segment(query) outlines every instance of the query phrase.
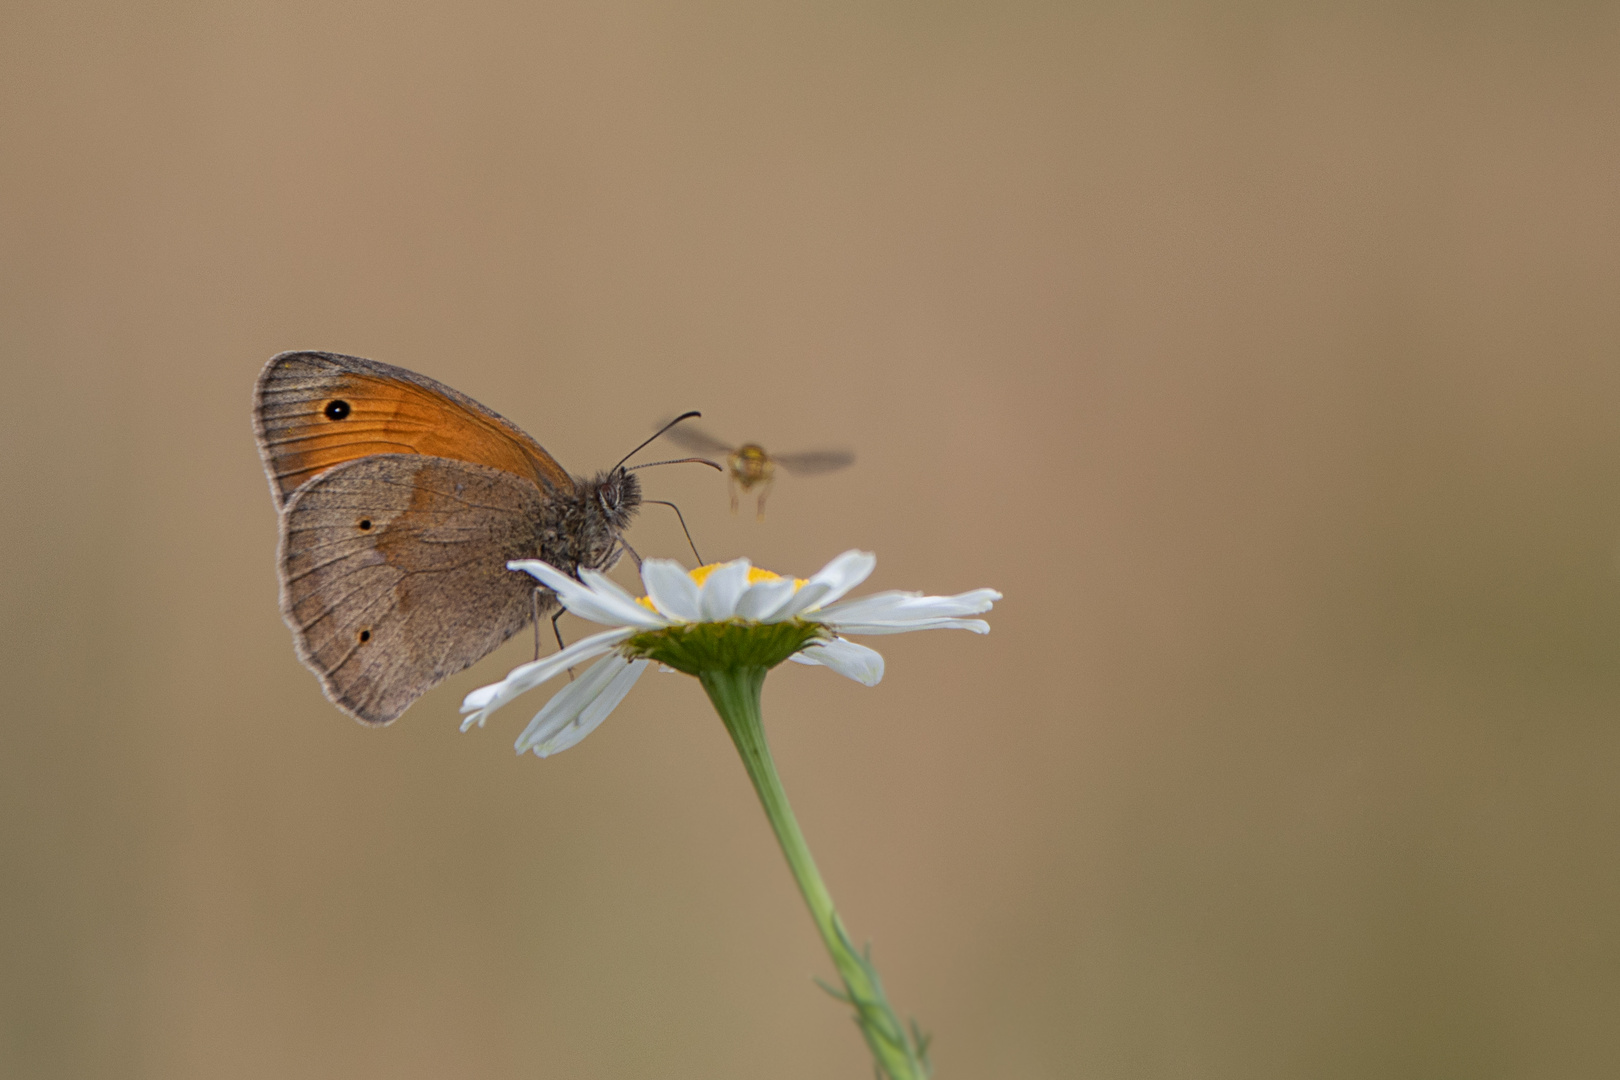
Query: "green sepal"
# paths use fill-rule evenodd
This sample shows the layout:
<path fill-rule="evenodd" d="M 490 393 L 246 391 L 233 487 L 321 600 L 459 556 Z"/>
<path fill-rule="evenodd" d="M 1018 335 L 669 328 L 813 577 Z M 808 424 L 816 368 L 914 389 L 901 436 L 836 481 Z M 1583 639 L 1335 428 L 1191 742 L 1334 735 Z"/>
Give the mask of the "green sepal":
<path fill-rule="evenodd" d="M 707 671 L 753 668 L 769 669 L 781 663 L 812 641 L 830 636 L 827 630 L 818 623 L 796 619 L 779 623 L 757 623 L 738 621 L 686 624 L 640 633 L 627 640 L 622 648 L 629 655 L 654 660 L 683 673 L 698 676 Z"/>

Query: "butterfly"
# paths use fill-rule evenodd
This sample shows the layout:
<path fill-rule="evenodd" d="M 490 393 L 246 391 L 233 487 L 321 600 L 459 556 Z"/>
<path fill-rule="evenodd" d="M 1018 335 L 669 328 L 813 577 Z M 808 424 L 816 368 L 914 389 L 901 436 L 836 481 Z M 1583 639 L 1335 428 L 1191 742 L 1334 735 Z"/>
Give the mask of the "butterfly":
<path fill-rule="evenodd" d="M 509 421 L 446 385 L 402 368 L 336 353 L 298 351 L 273 356 L 260 374 L 254 395 L 253 426 L 279 517 L 280 604 L 301 661 L 316 674 L 328 699 L 365 724 L 389 724 L 429 688 L 483 658 L 531 621 L 560 608 L 554 594 L 506 567 L 507 560 L 538 558 L 570 573 L 610 570 L 627 548 L 621 537 L 643 500 L 638 478 L 621 463 L 588 479 L 571 476 L 540 444 Z"/>
<path fill-rule="evenodd" d="M 717 438 L 701 428 L 673 421 L 666 429 L 670 439 L 690 449 L 726 457 L 731 491 L 731 510 L 737 512 L 741 493 L 760 486 L 756 509 L 757 520 L 763 520 L 765 503 L 778 466 L 794 475 L 813 475 L 837 470 L 852 465 L 854 454 L 843 450 L 821 450 L 779 454 L 769 453 L 756 442 L 733 446 Z"/>

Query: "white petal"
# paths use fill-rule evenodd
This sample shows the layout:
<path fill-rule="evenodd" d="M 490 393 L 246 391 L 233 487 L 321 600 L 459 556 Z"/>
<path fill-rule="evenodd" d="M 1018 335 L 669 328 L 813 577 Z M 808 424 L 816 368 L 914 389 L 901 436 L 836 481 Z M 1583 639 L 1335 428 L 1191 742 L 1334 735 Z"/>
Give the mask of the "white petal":
<path fill-rule="evenodd" d="M 618 584 L 599 571 L 583 567 L 580 571 L 580 580 L 590 587 L 602 600 L 636 604 L 635 597 Z"/>
<path fill-rule="evenodd" d="M 907 601 L 913 601 L 924 598 L 922 593 L 910 591 L 889 590 L 834 604 L 827 605 L 805 616 L 813 620 L 830 624 L 845 616 L 860 618 L 889 618 L 899 612 Z"/>
<path fill-rule="evenodd" d="M 811 582 L 826 581 L 833 587 L 821 603 L 828 604 L 838 600 L 867 579 L 875 568 L 876 558 L 874 554 L 857 550 L 851 550 L 837 556 L 811 578 Z"/>
<path fill-rule="evenodd" d="M 540 560 L 512 560 L 506 564 L 510 570 L 527 572 L 560 596 L 586 587 L 562 571 Z"/>
<path fill-rule="evenodd" d="M 797 662 L 823 665 L 842 675 L 868 686 L 876 685 L 884 675 L 884 662 L 881 654 L 865 646 L 839 638 L 826 641 L 820 641 L 807 646 L 791 658 Z"/>
<path fill-rule="evenodd" d="M 941 619 L 926 619 L 864 622 L 857 623 L 841 621 L 825 624 L 843 634 L 872 635 L 895 634 L 921 630 L 946 628 L 963 629 L 982 634 L 989 633 L 989 624 L 983 620 L 971 619 L 939 618 Z"/>
<path fill-rule="evenodd" d="M 759 621 L 767 623 L 783 622 L 798 616 L 807 609 L 818 605 L 823 598 L 831 592 L 832 586 L 829 582 L 810 581 L 783 599 L 776 609 L 760 615 Z"/>
<path fill-rule="evenodd" d="M 950 597 L 926 596 L 915 592 L 887 591 L 824 607 L 806 617 L 831 626 L 857 622 L 895 622 L 957 617 L 989 611 L 1002 594 L 990 589 L 980 589 Z"/>
<path fill-rule="evenodd" d="M 516 560 L 508 563 L 510 569 L 528 572 L 556 593 L 563 606 L 576 615 L 605 625 L 628 625 L 651 629 L 667 626 L 668 620 L 638 604 L 620 587 L 593 571 L 583 571 L 581 576 L 589 578 L 589 582 L 576 581 L 556 568 L 538 560 Z"/>
<path fill-rule="evenodd" d="M 655 612 L 636 604 L 621 605 L 611 600 L 604 600 L 592 592 L 568 598 L 562 602 L 572 613 L 591 621 L 607 625 L 629 625 L 644 629 L 658 629 L 669 626 L 669 620 Z"/>
<path fill-rule="evenodd" d="M 630 662 L 621 656 L 614 655 L 597 662 L 576 680 L 559 690 L 533 718 L 514 744 L 517 752 L 522 753 L 549 740 L 578 718 L 605 690 L 615 676 L 628 668 Z"/>
<path fill-rule="evenodd" d="M 737 603 L 737 615 L 744 619 L 755 621 L 771 621 L 767 617 L 782 607 L 794 591 L 795 583 L 792 578 L 776 578 L 762 581 L 749 586 Z"/>
<path fill-rule="evenodd" d="M 474 724 L 482 726 L 489 715 L 522 693 L 543 683 L 570 667 L 610 651 L 618 644 L 634 634 L 636 628 L 617 628 L 582 639 L 562 651 L 513 669 L 503 681 L 472 690 L 464 699 L 460 712 L 469 713 L 462 722 L 461 730 L 466 731 Z"/>
<path fill-rule="evenodd" d="M 701 589 L 700 606 L 703 621 L 721 621 L 735 617 L 737 610 L 737 603 L 748 583 L 749 561 L 745 559 L 738 559 L 718 567 L 708 574 Z"/>
<path fill-rule="evenodd" d="M 772 614 L 768 621 L 784 621 L 819 605 L 831 603 L 839 599 L 866 579 L 875 567 L 875 554 L 852 549 L 836 557 L 808 580 L 780 610 Z"/>
<path fill-rule="evenodd" d="M 616 673 L 604 689 L 579 716 L 575 722 L 544 743 L 530 747 L 536 755 L 543 758 L 572 747 L 597 728 L 625 697 L 651 662 L 643 659 L 632 661 L 622 670 Z"/>
<path fill-rule="evenodd" d="M 686 570 L 672 560 L 649 558 L 642 563 L 641 575 L 648 596 L 659 611 L 668 617 L 686 622 L 700 621 L 699 587 Z"/>
<path fill-rule="evenodd" d="M 669 619 L 639 603 L 630 593 L 598 571 L 582 568 L 581 577 L 593 589 L 593 597 L 613 618 L 608 620 L 596 619 L 595 621 L 642 626 L 649 628 L 660 628 L 670 625 Z"/>

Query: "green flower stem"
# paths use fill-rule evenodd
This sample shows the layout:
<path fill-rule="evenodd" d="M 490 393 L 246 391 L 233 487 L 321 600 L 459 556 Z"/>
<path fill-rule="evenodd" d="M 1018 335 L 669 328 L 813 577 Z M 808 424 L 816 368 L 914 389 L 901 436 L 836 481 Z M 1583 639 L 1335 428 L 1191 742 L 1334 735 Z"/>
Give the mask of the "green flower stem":
<path fill-rule="evenodd" d="M 768 747 L 762 723 L 761 690 L 768 669 L 761 665 L 704 670 L 698 675 L 733 740 L 810 912 L 843 982 L 844 993 L 835 995 L 855 1008 L 855 1017 L 881 1074 L 895 1080 L 921 1080 L 928 1075 L 927 1040 L 912 1024 L 909 1032 L 890 1008 L 870 957 L 855 948 L 843 926 L 790 807 Z"/>

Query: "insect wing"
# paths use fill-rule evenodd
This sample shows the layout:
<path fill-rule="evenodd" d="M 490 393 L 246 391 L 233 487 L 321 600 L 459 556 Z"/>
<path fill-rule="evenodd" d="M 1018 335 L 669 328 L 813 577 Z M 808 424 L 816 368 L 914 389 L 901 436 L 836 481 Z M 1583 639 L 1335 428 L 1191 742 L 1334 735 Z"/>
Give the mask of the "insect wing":
<path fill-rule="evenodd" d="M 837 470 L 850 466 L 854 461 L 854 454 L 848 451 L 838 450 L 821 450 L 815 451 L 770 455 L 770 459 L 792 473 L 798 475 L 813 475 Z"/>
<path fill-rule="evenodd" d="M 714 436 L 706 430 L 690 423 L 683 422 L 671 428 L 665 433 L 665 437 L 679 445 L 698 452 L 716 455 L 728 455 L 734 452 L 736 448 Z"/>

